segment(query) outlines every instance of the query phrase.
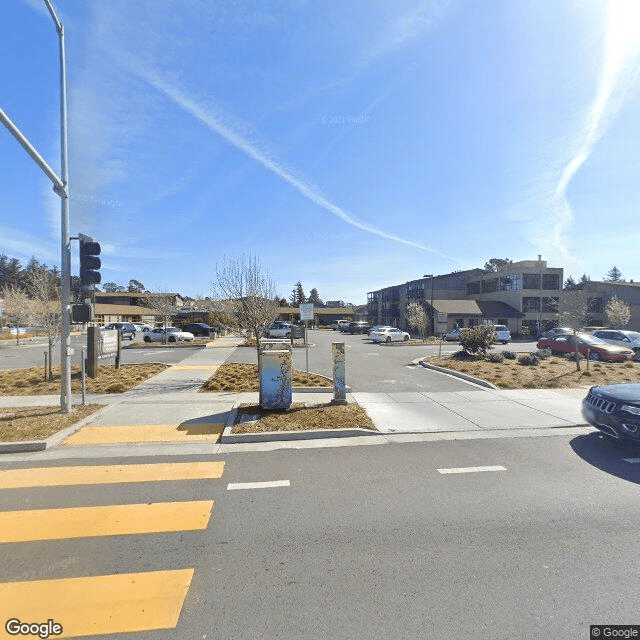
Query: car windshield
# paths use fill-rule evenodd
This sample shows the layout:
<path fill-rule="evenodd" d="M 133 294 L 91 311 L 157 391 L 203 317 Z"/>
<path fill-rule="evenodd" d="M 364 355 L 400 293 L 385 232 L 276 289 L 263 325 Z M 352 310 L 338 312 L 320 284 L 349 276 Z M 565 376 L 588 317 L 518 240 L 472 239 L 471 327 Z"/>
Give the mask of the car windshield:
<path fill-rule="evenodd" d="M 606 345 L 607 342 L 597 337 L 584 334 L 580 334 L 578 337 L 579 342 L 589 345 Z"/>

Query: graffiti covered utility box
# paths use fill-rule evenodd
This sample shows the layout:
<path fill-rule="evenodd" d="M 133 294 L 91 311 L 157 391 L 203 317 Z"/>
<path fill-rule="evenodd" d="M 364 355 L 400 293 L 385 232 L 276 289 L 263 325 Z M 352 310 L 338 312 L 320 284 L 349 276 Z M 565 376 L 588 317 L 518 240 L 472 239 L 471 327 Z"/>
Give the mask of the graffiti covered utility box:
<path fill-rule="evenodd" d="M 260 363 L 260 373 L 261 405 L 263 409 L 289 409 L 292 403 L 292 349 L 265 349 L 261 352 Z"/>

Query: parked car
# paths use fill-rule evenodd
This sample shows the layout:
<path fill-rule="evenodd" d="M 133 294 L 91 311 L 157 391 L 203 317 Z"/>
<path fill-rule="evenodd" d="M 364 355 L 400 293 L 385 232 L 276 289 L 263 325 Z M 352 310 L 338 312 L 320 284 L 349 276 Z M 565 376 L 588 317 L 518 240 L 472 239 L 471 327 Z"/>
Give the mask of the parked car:
<path fill-rule="evenodd" d="M 348 325 L 350 321 L 346 320 L 339 320 L 332 322 L 331 325 L 332 330 L 336 331 L 340 331 L 344 325 Z"/>
<path fill-rule="evenodd" d="M 571 335 L 560 335 L 553 338 L 546 338 L 540 339 L 537 343 L 537 349 L 549 349 L 552 354 L 566 354 L 575 353 L 577 339 L 578 350 L 581 355 L 588 356 L 592 360 L 601 360 L 613 362 L 619 362 L 633 359 L 635 355 L 632 349 L 608 343 L 588 334 L 580 333 L 575 336 Z"/>
<path fill-rule="evenodd" d="M 210 336 L 214 332 L 214 328 L 209 325 L 205 323 L 190 323 L 182 326 L 182 331 L 185 331 L 191 333 L 195 336 Z"/>
<path fill-rule="evenodd" d="M 117 329 L 120 331 L 120 335 L 122 339 L 127 338 L 134 340 L 136 333 L 136 329 L 134 324 L 125 322 L 117 322 L 115 323 L 111 323 L 105 326 L 105 329 L 110 330 Z"/>
<path fill-rule="evenodd" d="M 582 413 L 588 423 L 610 437 L 638 444 L 640 440 L 640 383 L 620 383 L 615 384 L 591 387 L 582 404 Z"/>
<path fill-rule="evenodd" d="M 501 325 L 493 325 L 496 335 L 497 341 L 503 344 L 507 344 L 511 340 L 511 336 L 510 331 L 506 325 Z"/>
<path fill-rule="evenodd" d="M 638 332 L 623 330 L 604 329 L 600 330 L 595 330 L 592 335 L 609 343 L 630 348 L 635 352 L 635 360 L 640 360 L 640 333 Z"/>
<path fill-rule="evenodd" d="M 459 341 L 461 328 L 455 328 L 442 335 L 443 340 L 448 341 Z"/>
<path fill-rule="evenodd" d="M 388 343 L 395 341 L 408 341 L 410 337 L 409 333 L 400 330 L 400 329 L 392 327 L 382 327 L 369 333 L 369 334 L 373 342 Z"/>
<path fill-rule="evenodd" d="M 538 335 L 538 339 L 547 338 L 552 338 L 559 335 L 571 335 L 575 332 L 572 328 L 566 327 L 555 327 Z"/>
<path fill-rule="evenodd" d="M 389 325 L 374 325 L 369 329 L 368 333 L 370 336 L 373 331 L 377 331 L 381 329 L 390 328 L 394 328 Z"/>
<path fill-rule="evenodd" d="M 349 326 L 351 322 L 352 321 L 346 320 L 340 320 L 339 322 L 338 320 L 339 326 L 339 330 L 342 332 L 348 333 L 349 331 Z"/>
<path fill-rule="evenodd" d="M 146 332 L 143 338 L 144 342 L 164 342 L 193 341 L 194 337 L 192 333 L 179 330 L 178 328 L 172 327 L 165 328 L 156 328 Z"/>
<path fill-rule="evenodd" d="M 348 326 L 348 332 L 352 334 L 361 334 L 368 333 L 370 326 L 368 322 L 364 321 L 357 321 L 353 322 L 350 322 Z"/>
<path fill-rule="evenodd" d="M 282 321 L 278 321 L 273 324 L 273 326 L 266 332 L 268 337 L 275 338 L 291 338 L 292 336 L 295 338 L 299 338 L 303 337 L 303 331 L 301 326 Z"/>

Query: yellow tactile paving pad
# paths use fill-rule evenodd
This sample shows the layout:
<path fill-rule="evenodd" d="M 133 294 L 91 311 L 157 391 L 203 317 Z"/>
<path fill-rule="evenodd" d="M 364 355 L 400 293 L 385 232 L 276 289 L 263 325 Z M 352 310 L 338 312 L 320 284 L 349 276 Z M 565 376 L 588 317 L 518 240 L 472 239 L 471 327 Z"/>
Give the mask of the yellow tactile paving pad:
<path fill-rule="evenodd" d="M 163 424 L 112 426 L 87 426 L 80 429 L 65 440 L 64 445 L 115 444 L 149 442 L 170 442 L 211 441 L 216 442 L 220 437 L 224 429 L 224 423 L 202 423 L 186 424 Z"/>
<path fill-rule="evenodd" d="M 63 638 L 83 636 L 92 637 L 99 635 L 175 628 L 194 573 L 193 569 L 175 570 L 9 583 L 0 584 L 0 619 L 2 626 L 0 633 L 6 634 L 5 623 L 10 619 L 17 619 L 23 622 L 45 622 L 49 619 L 62 626 L 62 634 L 58 636 Z M 16 637 L 7 634 L 0 637 Z"/>
<path fill-rule="evenodd" d="M 0 470 L 0 489 L 12 489 L 21 488 L 124 483 L 208 479 L 219 479 L 223 474 L 225 462 L 170 463 L 92 466 L 46 467 Z"/>
<path fill-rule="evenodd" d="M 115 505 L 0 512 L 0 543 L 11 543 L 41 540 L 56 540 L 73 538 L 115 535 L 127 535 L 181 531 L 202 530 L 206 529 L 214 505 L 212 501 L 171 502 L 163 503 Z"/>

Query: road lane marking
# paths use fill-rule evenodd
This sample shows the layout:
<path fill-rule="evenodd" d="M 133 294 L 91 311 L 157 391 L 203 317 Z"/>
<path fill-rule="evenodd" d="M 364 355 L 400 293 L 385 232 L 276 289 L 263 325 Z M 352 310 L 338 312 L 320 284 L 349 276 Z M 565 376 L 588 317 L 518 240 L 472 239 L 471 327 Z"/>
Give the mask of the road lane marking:
<path fill-rule="evenodd" d="M 438 472 L 442 474 L 451 474 L 472 473 L 481 472 L 504 471 L 508 470 L 505 467 L 497 465 L 499 466 L 481 466 L 475 467 L 453 468 L 449 468 L 437 469 Z"/>
<path fill-rule="evenodd" d="M 13 489 L 20 488 L 123 483 L 206 479 L 219 479 L 223 474 L 225 462 L 200 462 L 196 463 L 172 463 L 59 467 L 42 467 L 4 470 L 0 471 L 0 489 Z"/>
<path fill-rule="evenodd" d="M 630 458 L 626 459 L 622 459 L 626 462 L 631 463 L 640 463 L 640 458 Z"/>
<path fill-rule="evenodd" d="M 285 480 L 283 481 L 253 482 L 254 483 L 232 483 L 228 484 L 227 490 L 259 489 L 265 488 L 286 487 L 290 486 L 290 480 Z"/>
<path fill-rule="evenodd" d="M 0 512 L 0 543 L 9 543 L 118 535 L 128 535 L 199 530 L 206 529 L 214 505 L 212 501 L 177 502 L 46 509 Z"/>
<path fill-rule="evenodd" d="M 120 444 L 125 443 L 187 441 L 211 441 L 216 442 L 224 430 L 224 423 L 183 423 L 181 424 L 163 424 L 112 426 L 87 426 L 80 429 L 65 440 L 64 445 Z"/>
<path fill-rule="evenodd" d="M 63 626 L 62 637 L 94 636 L 107 634 L 128 633 L 161 629 L 172 629 L 176 627 L 185 598 L 194 574 L 194 568 L 186 569 L 22 582 L 0 584 L 0 619 L 4 628 L 5 621 L 12 619 L 31 622 L 51 619 Z"/>

